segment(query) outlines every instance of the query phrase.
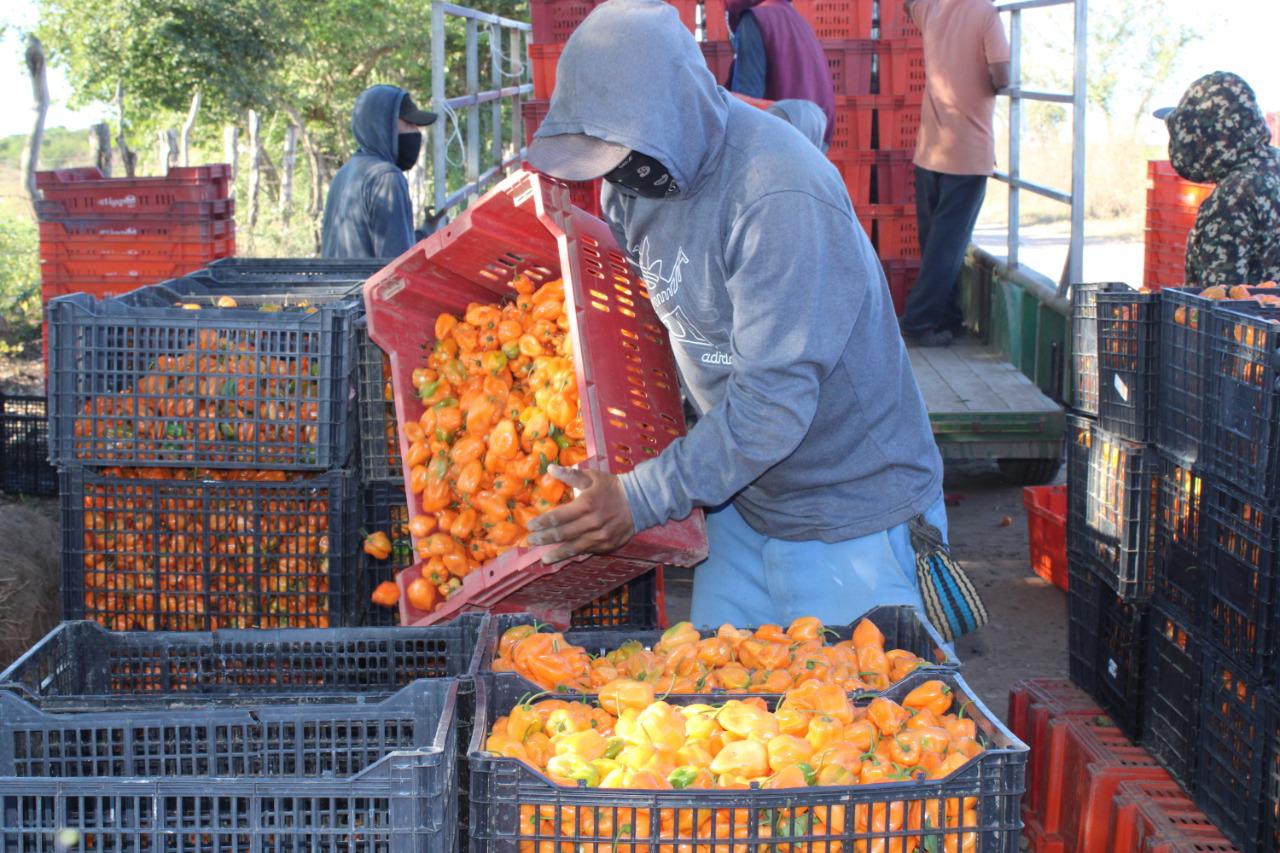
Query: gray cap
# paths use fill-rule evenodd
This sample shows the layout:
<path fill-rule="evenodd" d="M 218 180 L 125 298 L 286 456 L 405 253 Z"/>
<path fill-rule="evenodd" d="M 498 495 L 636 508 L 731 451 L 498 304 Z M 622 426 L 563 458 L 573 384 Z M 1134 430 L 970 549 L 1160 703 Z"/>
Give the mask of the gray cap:
<path fill-rule="evenodd" d="M 537 170 L 558 179 L 568 181 L 589 181 L 603 176 L 619 165 L 631 151 L 627 146 L 611 143 L 582 133 L 570 133 L 535 138 L 527 151 L 527 161 Z"/>

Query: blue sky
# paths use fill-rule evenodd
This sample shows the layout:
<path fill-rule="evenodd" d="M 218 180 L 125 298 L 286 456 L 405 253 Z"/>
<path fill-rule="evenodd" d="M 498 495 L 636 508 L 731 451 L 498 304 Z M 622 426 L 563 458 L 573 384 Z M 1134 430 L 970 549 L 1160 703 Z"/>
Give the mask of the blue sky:
<path fill-rule="evenodd" d="M 1270 111 L 1280 111 L 1280 64 L 1277 60 L 1277 40 L 1280 36 L 1280 5 L 1270 0 L 1215 0 L 1210 14 L 1202 0 L 1149 0 L 1172 14 L 1190 16 L 1191 20 L 1211 16 L 1215 24 L 1207 37 L 1191 45 L 1185 52 L 1180 69 L 1165 87 L 1160 102 L 1175 103 L 1186 85 L 1201 74 L 1218 69 L 1236 71 L 1253 85 L 1264 108 Z M 35 0 L 6 0 L 0 15 L 0 23 L 9 25 L 0 44 L 0 136 L 28 131 L 32 121 L 30 87 L 22 60 L 22 45 L 19 30 L 35 22 Z M 54 69 L 50 82 L 53 103 L 47 121 L 48 126 L 85 127 L 107 114 L 104 107 L 75 110 L 68 109 L 70 89 L 62 75 Z M 1093 0 L 1097 5 L 1109 0 Z"/>

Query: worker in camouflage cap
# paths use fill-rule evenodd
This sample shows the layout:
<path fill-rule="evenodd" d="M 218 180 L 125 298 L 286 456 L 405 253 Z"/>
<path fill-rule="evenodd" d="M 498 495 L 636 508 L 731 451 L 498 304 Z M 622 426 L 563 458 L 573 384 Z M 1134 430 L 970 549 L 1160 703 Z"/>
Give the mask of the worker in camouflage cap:
<path fill-rule="evenodd" d="M 1169 153 L 1175 171 L 1186 180 L 1218 185 L 1202 205 L 1187 244 L 1185 263 L 1186 284 L 1192 286 L 1245 284 L 1280 279 L 1280 153 L 1270 145 L 1271 135 L 1251 87 L 1239 75 L 1216 71 L 1192 83 L 1176 108 L 1159 110 L 1155 117 L 1165 119 L 1170 134 Z"/>

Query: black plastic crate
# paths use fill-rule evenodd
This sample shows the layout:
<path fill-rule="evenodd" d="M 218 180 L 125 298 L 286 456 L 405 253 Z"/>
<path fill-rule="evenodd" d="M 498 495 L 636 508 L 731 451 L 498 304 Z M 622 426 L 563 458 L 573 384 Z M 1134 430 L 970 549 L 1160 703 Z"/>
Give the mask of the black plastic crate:
<path fill-rule="evenodd" d="M 1149 605 L 1124 601 L 1104 584 L 1101 590 L 1098 609 L 1100 618 L 1098 642 L 1096 697 L 1118 728 L 1136 742 L 1141 738 L 1145 697 L 1145 656 Z"/>
<path fill-rule="evenodd" d="M 1262 853 L 1276 850 L 1276 801 L 1270 796 L 1275 782 L 1278 730 L 1275 697 L 1264 690 L 1255 678 L 1234 662 L 1211 649 L 1206 649 L 1199 711 L 1194 800 L 1224 835 L 1247 853 Z"/>
<path fill-rule="evenodd" d="M 1210 567 L 1206 596 L 1206 638 L 1240 663 L 1252 668 L 1254 672 L 1266 675 L 1276 662 L 1276 605 L 1280 591 L 1278 556 L 1280 552 L 1280 512 L 1251 497 L 1219 483 L 1216 478 L 1207 484 L 1203 507 L 1205 517 L 1202 550 L 1207 553 Z"/>
<path fill-rule="evenodd" d="M 1162 766 L 1188 791 L 1194 791 L 1198 717 L 1203 666 L 1200 643 L 1194 634 L 1176 617 L 1157 606 L 1150 612 L 1148 636 L 1146 690 L 1141 743 Z"/>
<path fill-rule="evenodd" d="M 257 286 L 269 284 L 343 286 L 347 289 L 355 291 L 369 278 L 393 260 L 302 258 L 256 258 L 235 257 L 217 260 L 190 275 L 220 284 Z"/>
<path fill-rule="evenodd" d="M 400 451 L 398 429 L 392 388 L 389 357 L 368 335 L 366 318 L 361 317 L 356 324 L 356 349 L 357 353 L 360 447 L 362 475 L 367 482 L 385 481 L 403 483 L 404 473 Z"/>
<path fill-rule="evenodd" d="M 176 470 L 155 473 L 189 479 L 158 479 L 140 476 L 151 469 L 97 472 L 73 466 L 60 472 L 63 618 L 93 620 L 115 630 L 215 630 L 223 628 L 341 627 L 353 624 L 362 604 L 358 599 L 358 483 L 356 475 L 341 470 L 290 479 L 254 479 L 259 473 L 223 472 L 238 479 L 201 479 L 199 472 Z"/>
<path fill-rule="evenodd" d="M 1096 417 L 1099 413 L 1099 382 L 1098 337 L 1096 298 L 1099 293 L 1130 291 L 1128 285 L 1122 283 L 1106 282 L 1076 284 L 1072 286 L 1072 350 L 1073 366 L 1072 403 L 1076 410 Z"/>
<path fill-rule="evenodd" d="M 1143 601 L 1149 599 L 1154 587 L 1155 516 L 1157 511 L 1157 469 L 1155 449 L 1119 437 L 1084 419 L 1073 417 L 1068 422 L 1068 549 L 1084 557 L 1114 591 L 1128 600 Z"/>
<path fill-rule="evenodd" d="M 1099 419 L 1102 427 L 1121 437 L 1142 442 L 1154 441 L 1156 432 L 1160 349 L 1160 306 L 1158 294 L 1130 291 L 1097 294 L 1096 301 L 1099 371 Z"/>
<path fill-rule="evenodd" d="M 1071 681 L 1091 696 L 1097 696 L 1099 640 L 1101 620 L 1098 606 L 1103 585 L 1101 580 L 1082 558 L 1070 553 L 1068 563 L 1068 669 Z"/>
<path fill-rule="evenodd" d="M 680 827 L 679 849 L 737 849 L 738 845 L 758 851 L 812 850 L 909 849 L 908 835 L 924 850 L 960 849 L 962 832 L 976 835 L 974 847 L 983 853 L 1016 853 L 1022 828 L 1020 812 L 1028 750 L 981 702 L 959 676 L 918 673 L 897 685 L 887 694 L 896 701 L 928 677 L 942 677 L 974 723 L 988 748 L 944 780 L 782 790 L 694 790 L 642 791 L 559 786 L 525 763 L 482 751 L 491 723 L 521 700 L 524 688 L 513 683 L 495 684 L 484 678 L 477 680 L 477 715 L 469 759 L 471 771 L 471 849 L 500 853 L 532 849 L 675 850 L 678 842 L 662 840 L 662 825 Z M 974 798 L 976 822 L 931 830 L 866 827 L 866 815 L 915 808 L 928 812 L 949 808 L 962 813 L 961 798 Z M 723 813 L 733 826 L 716 828 L 688 812 Z M 537 818 L 540 809 L 556 816 L 577 816 L 543 825 Z M 734 830 L 747 828 L 748 838 L 733 839 Z M 689 704 L 690 699 L 670 697 L 673 704 Z M 839 825 L 843 816 L 843 832 L 825 829 Z"/>
<path fill-rule="evenodd" d="M 355 441 L 354 394 L 355 361 L 353 323 L 363 309 L 359 295 L 328 297 L 335 291 L 219 285 L 189 276 L 102 301 L 82 293 L 52 300 L 48 307 L 52 462 L 56 464 L 184 466 L 294 470 L 327 470 L 345 465 Z M 235 307 L 216 307 L 223 297 L 235 300 Z"/>
<path fill-rule="evenodd" d="M 1268 502 L 1280 502 L 1280 312 L 1274 309 L 1246 311 L 1223 307 L 1215 312 L 1211 321 L 1210 364 L 1212 371 L 1211 432 L 1206 461 L 1211 471 L 1225 481 Z"/>
<path fill-rule="evenodd" d="M 921 612 L 911 605 L 884 605 L 873 608 L 847 625 L 827 628 L 828 641 L 836 642 L 851 639 L 854 627 L 863 619 L 870 619 L 885 637 L 884 648 L 910 651 L 929 663 L 921 670 L 938 673 L 957 672 L 961 667 L 961 662 Z M 564 634 L 566 641 L 583 648 L 590 654 L 599 656 L 620 648 L 624 643 L 637 642 L 650 649 L 660 640 L 663 632 L 659 630 L 645 631 L 610 629 L 572 629 Z M 480 674 L 490 674 L 500 638 L 509 628 L 519 625 L 538 625 L 537 619 L 531 614 L 498 614 L 491 620 L 489 637 L 483 642 L 485 650 L 480 662 Z M 527 692 L 537 692 L 543 689 L 515 673 L 497 673 L 498 680 L 520 684 Z M 700 696 L 710 701 L 730 698 L 725 692 L 710 692 L 703 694 L 684 694 Z M 735 694 L 734 698 L 750 695 L 766 696 L 770 694 Z"/>
<path fill-rule="evenodd" d="M 362 531 L 366 534 L 380 531 L 386 533 L 392 542 L 392 553 L 386 560 L 377 560 L 360 550 L 361 599 L 364 604 L 364 614 L 361 619 L 361 625 L 399 625 L 399 607 L 383 608 L 372 603 L 370 595 L 380 582 L 394 580 L 397 573 L 415 562 L 412 544 L 408 528 L 409 514 L 402 481 L 393 483 L 371 482 L 363 484 Z"/>
<path fill-rule="evenodd" d="M 0 393 L 0 490 L 12 494 L 46 497 L 57 495 L 57 471 L 49 462 L 47 402 L 43 396 L 12 395 Z"/>
<path fill-rule="evenodd" d="M 457 682 L 418 680 L 383 700 L 348 703 L 260 702 L 248 694 L 231 705 L 216 703 L 155 709 L 54 714 L 33 707 L 11 692 L 0 692 L 0 848 L 18 853 L 59 850 L 208 850 L 379 851 L 454 853 L 457 849 Z"/>
<path fill-rule="evenodd" d="M 1182 624 L 1192 627 L 1203 625 L 1208 577 L 1207 553 L 1200 548 L 1203 523 L 1202 503 L 1204 480 L 1195 466 L 1161 452 L 1158 461 L 1158 502 L 1156 520 L 1155 584 L 1154 599 L 1165 609 L 1182 620 Z"/>
<path fill-rule="evenodd" d="M 91 621 L 63 622 L 0 674 L 0 684 L 15 690 L 43 710 L 117 710 L 127 705 L 142 707 L 252 694 L 261 698 L 279 696 L 295 702 L 302 695 L 310 702 L 317 696 L 389 696 L 417 679 L 470 678 L 478 670 L 488 615 L 470 613 L 450 623 L 424 628 L 402 629 L 378 628 L 300 629 L 199 632 L 112 632 Z"/>
<path fill-rule="evenodd" d="M 571 617 L 571 629 L 604 628 L 627 629 L 650 631 L 662 628 L 660 623 L 661 567 L 638 577 L 591 603 L 574 611 Z"/>

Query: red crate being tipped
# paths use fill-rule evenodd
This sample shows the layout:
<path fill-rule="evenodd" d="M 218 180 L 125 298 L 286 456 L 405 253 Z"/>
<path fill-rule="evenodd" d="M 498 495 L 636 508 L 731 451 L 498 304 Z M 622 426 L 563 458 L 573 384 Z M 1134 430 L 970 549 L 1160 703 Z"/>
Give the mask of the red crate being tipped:
<path fill-rule="evenodd" d="M 621 473 L 654 456 L 685 430 L 675 367 L 667 335 L 648 300 L 647 290 L 618 249 L 608 225 L 572 207 L 567 188 L 531 172 L 519 172 L 503 181 L 449 225 L 396 260 L 364 285 L 370 336 L 390 357 L 398 423 L 419 419 L 422 409 L 411 376 L 430 344 L 436 317 L 442 312 L 463 313 L 470 302 L 494 303 L 514 297 L 511 279 L 520 272 L 538 283 L 562 277 L 586 435 L 587 467 Z M 706 556 L 707 544 L 703 515 L 697 510 L 690 517 L 642 532 L 615 553 L 549 565 L 540 562 L 550 548 L 513 548 L 465 577 L 459 590 L 429 614 L 411 607 L 403 590 L 421 573 L 422 563 L 399 573 L 401 625 L 433 624 L 472 608 L 525 609 L 567 624 L 569 612 L 658 565 L 692 565 Z M 420 500 L 405 483 L 410 516 L 419 514 Z M 401 455 L 407 457 L 409 447 L 401 436 Z"/>

